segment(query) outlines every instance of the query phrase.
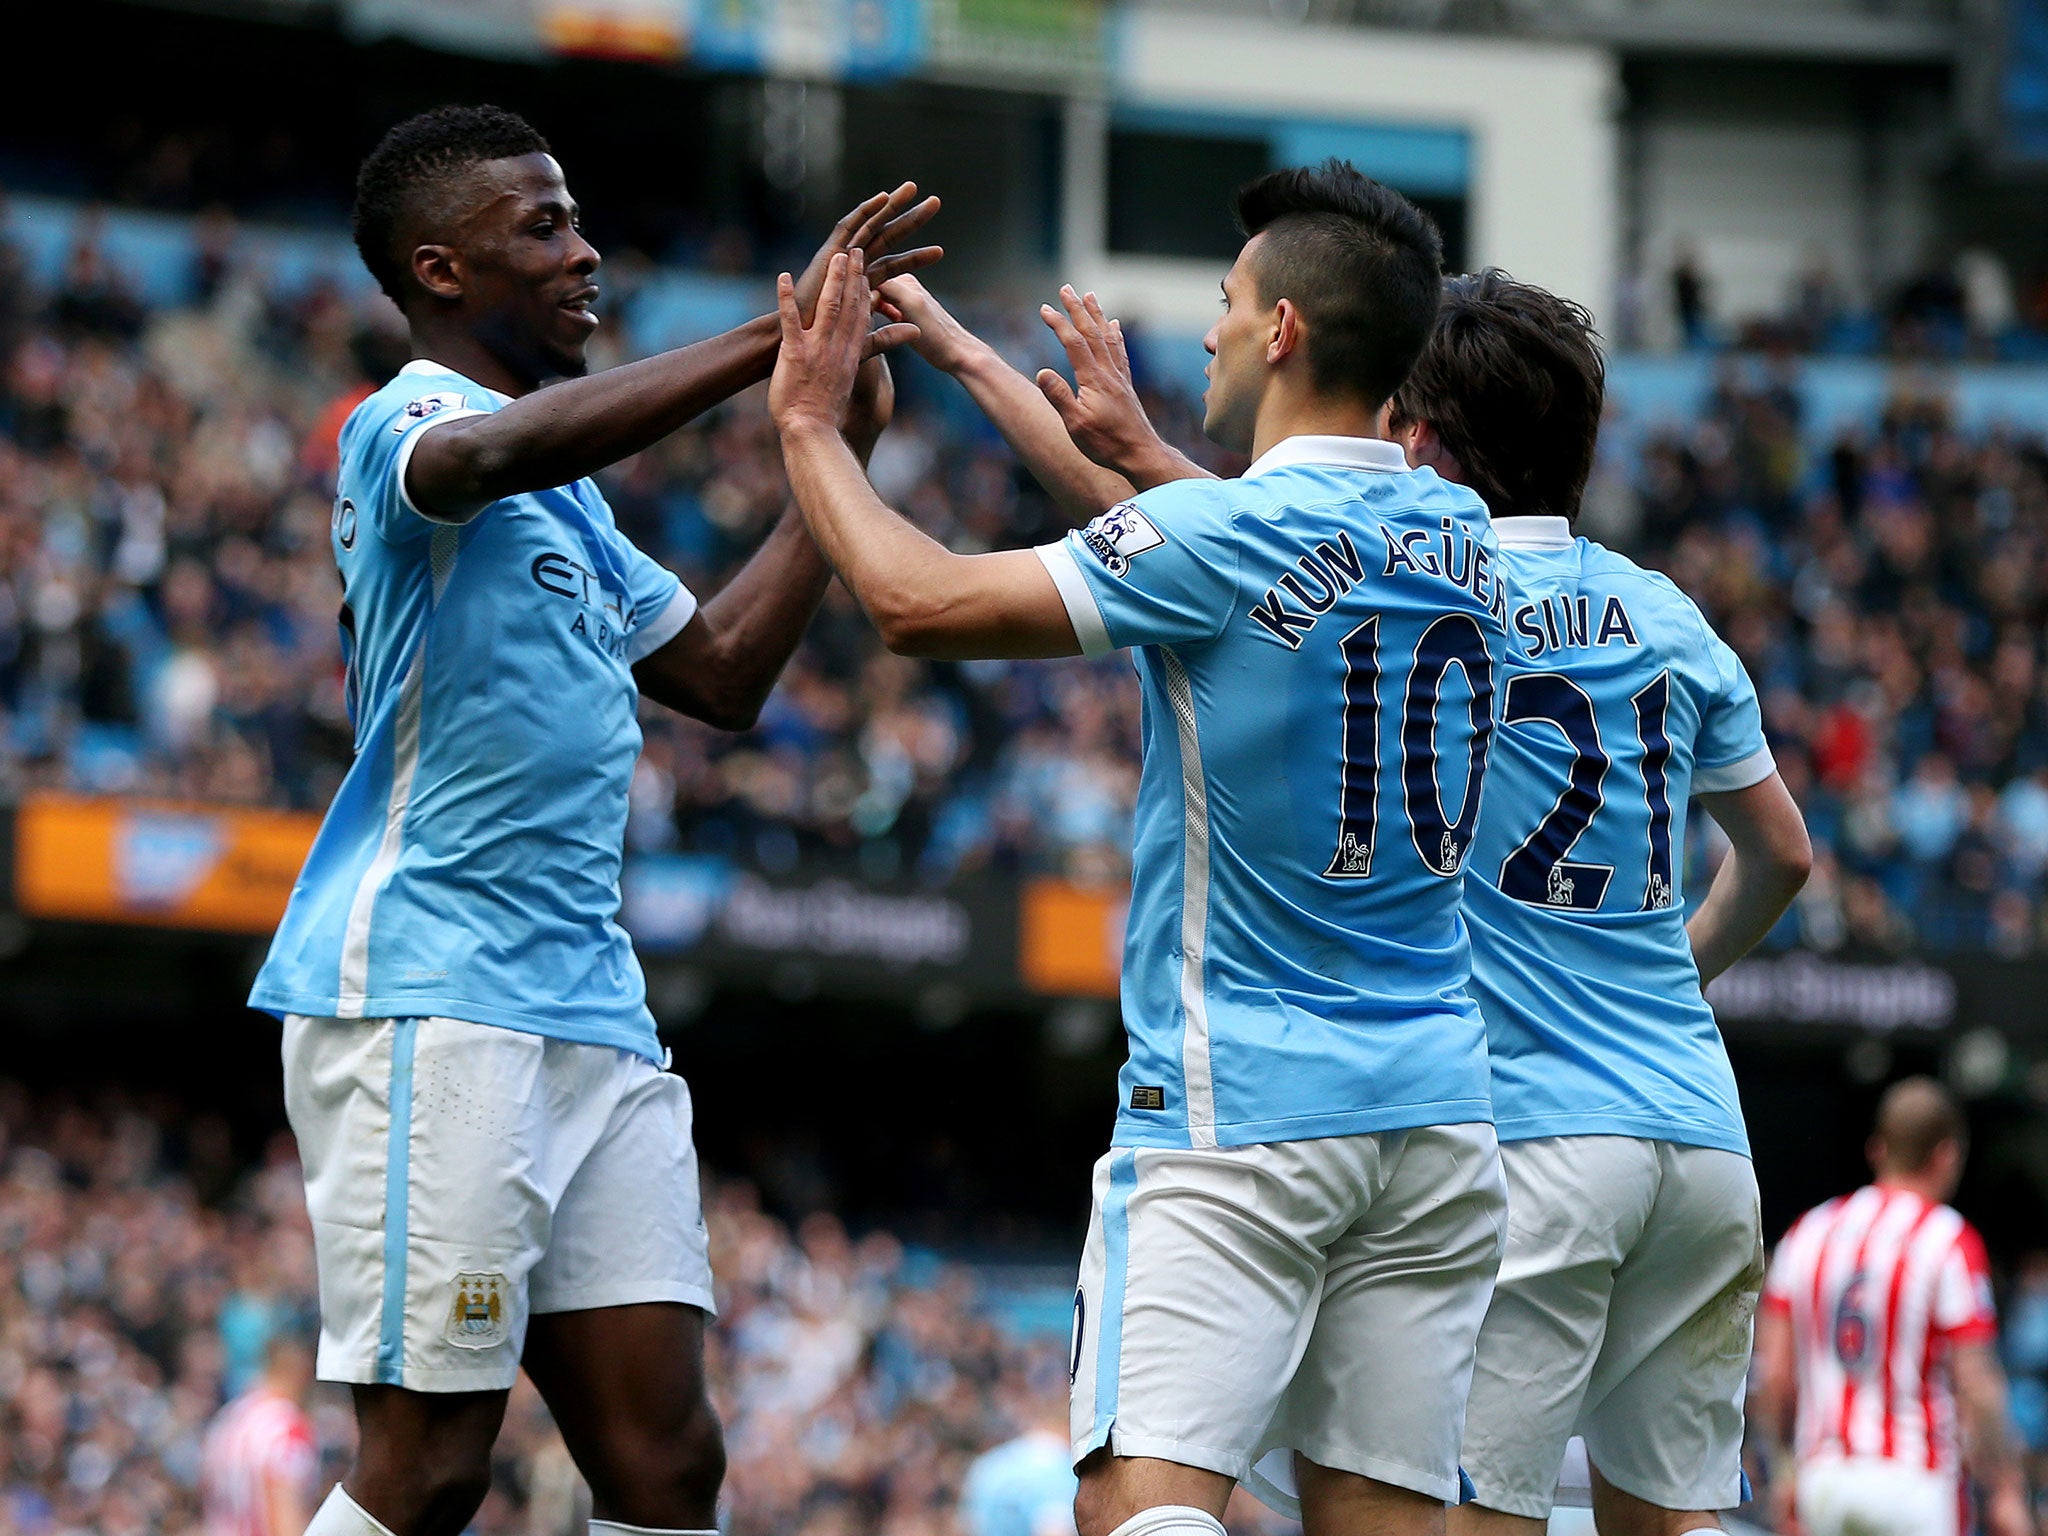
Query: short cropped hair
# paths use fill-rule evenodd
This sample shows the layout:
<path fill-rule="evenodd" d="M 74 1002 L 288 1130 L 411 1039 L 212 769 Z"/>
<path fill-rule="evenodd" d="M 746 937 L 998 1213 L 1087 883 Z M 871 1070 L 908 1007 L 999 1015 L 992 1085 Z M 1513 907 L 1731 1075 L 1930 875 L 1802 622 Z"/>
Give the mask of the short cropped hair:
<path fill-rule="evenodd" d="M 406 223 L 424 213 L 462 171 L 487 161 L 551 152 L 547 141 L 520 116 L 495 106 L 441 106 L 394 125 L 362 164 L 357 177 L 353 215 L 353 237 L 363 261 L 386 294 L 403 306 L 408 263 L 397 247 Z"/>
<path fill-rule="evenodd" d="M 1318 166 L 1276 170 L 1245 185 L 1235 197 L 1236 220 L 1247 237 L 1266 235 L 1253 269 L 1260 301 L 1269 307 L 1285 297 L 1299 310 L 1307 324 L 1307 359 L 1314 386 L 1323 393 L 1351 395 L 1376 408 L 1385 402 L 1406 375 L 1426 341 L 1439 304 L 1442 242 L 1433 220 L 1400 193 L 1364 175 L 1348 162 L 1332 158 Z"/>
<path fill-rule="evenodd" d="M 1493 269 L 1446 279 L 1442 307 L 1421 356 L 1390 402 L 1395 423 L 1428 422 L 1463 470 L 1465 480 L 1496 516 L 1539 514 L 1576 519 L 1593 462 L 1604 402 L 1604 361 L 1590 314 L 1583 306 Z"/>
<path fill-rule="evenodd" d="M 1882 1162 L 1886 1170 L 1901 1174 L 1915 1174 L 1926 1170 L 1941 1144 L 1952 1141 L 1961 1147 L 1967 1140 L 1967 1125 L 1958 1103 L 1950 1092 L 1932 1077 L 1913 1076 L 1893 1084 L 1880 1099 L 1875 1126 L 1875 1137 L 1882 1145 Z"/>

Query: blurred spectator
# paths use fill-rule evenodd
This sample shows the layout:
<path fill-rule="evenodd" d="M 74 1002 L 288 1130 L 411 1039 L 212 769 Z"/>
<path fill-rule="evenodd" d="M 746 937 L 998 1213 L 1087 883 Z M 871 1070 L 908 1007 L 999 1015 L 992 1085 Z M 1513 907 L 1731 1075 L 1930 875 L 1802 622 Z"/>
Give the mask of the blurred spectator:
<path fill-rule="evenodd" d="M 1673 308 L 1683 346 L 1696 350 L 1710 343 L 1706 281 L 1696 253 L 1690 244 L 1681 246 L 1674 260 L 1670 277 Z"/>
<path fill-rule="evenodd" d="M 961 1496 L 961 1521 L 965 1536 L 1075 1536 L 1074 1500 L 1078 1484 L 1071 1463 L 1068 1403 L 1064 1395 L 1049 1395 L 1039 1400 L 1015 1405 L 1021 1433 L 979 1457 L 968 1469 Z"/>
<path fill-rule="evenodd" d="M 279 1331 L 266 1344 L 264 1369 L 256 1382 L 222 1408 L 205 1434 L 201 1462 L 201 1490 L 206 1536 L 301 1536 L 315 1504 L 319 1460 L 313 1425 L 303 1406 L 314 1383 L 314 1358 L 311 1343 L 295 1332 Z"/>

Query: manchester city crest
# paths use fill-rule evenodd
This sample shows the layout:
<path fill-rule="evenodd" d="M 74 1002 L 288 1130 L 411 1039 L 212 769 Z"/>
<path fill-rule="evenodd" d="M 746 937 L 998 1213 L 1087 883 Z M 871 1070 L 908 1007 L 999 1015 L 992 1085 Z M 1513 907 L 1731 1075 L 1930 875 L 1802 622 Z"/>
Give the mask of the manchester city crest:
<path fill-rule="evenodd" d="M 447 1341 L 458 1347 L 470 1349 L 487 1349 L 504 1342 L 507 1336 L 509 1303 L 506 1278 L 501 1272 L 460 1272 L 454 1277 L 452 1306 L 446 1330 Z"/>

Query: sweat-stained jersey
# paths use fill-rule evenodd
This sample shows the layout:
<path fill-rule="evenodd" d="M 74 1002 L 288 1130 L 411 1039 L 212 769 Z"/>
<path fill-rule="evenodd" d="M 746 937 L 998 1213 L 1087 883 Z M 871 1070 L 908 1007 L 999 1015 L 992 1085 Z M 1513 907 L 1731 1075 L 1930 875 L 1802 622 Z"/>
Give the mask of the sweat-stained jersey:
<path fill-rule="evenodd" d="M 1370 439 L 1297 435 L 1264 454 L 1240 480 L 1185 480 L 1153 489 L 1040 552 L 1087 655 L 1130 646 L 1142 684 L 1144 753 L 1121 991 L 1131 1053 L 1119 1080 L 1118 1146 L 1229 1146 L 1488 1120 L 1490 1111 L 1483 1025 L 1468 990 L 1469 950 L 1459 900 L 1481 798 L 1508 612 L 1496 541 L 1477 495 L 1407 465 L 1397 445 Z"/>
<path fill-rule="evenodd" d="M 1878 1457 L 1953 1476 L 1960 1471 L 1960 1434 L 1948 1357 L 1956 1345 L 1992 1343 L 1996 1322 L 1985 1250 L 1975 1230 L 1956 1211 L 1904 1189 L 1872 1185 L 1811 1210 L 1794 1223 L 1776 1250 L 1761 1305 L 1790 1321 L 1796 1354 L 1796 1457 L 1802 1462 L 1833 1457 Z"/>
<path fill-rule="evenodd" d="M 325 817 L 249 1000 L 258 1009 L 326 1018 L 442 1016 L 660 1056 L 641 971 L 616 914 L 629 781 L 641 742 L 632 665 L 681 631 L 697 604 L 677 578 L 626 541 L 592 480 L 502 499 L 459 526 L 432 521 L 412 507 L 404 489 L 405 466 L 421 432 L 455 418 L 497 410 L 506 399 L 433 362 L 416 361 L 355 409 L 344 426 L 332 542 L 345 590 L 341 623 L 357 755 Z"/>
<path fill-rule="evenodd" d="M 1739 661 L 1671 581 L 1571 532 L 1562 517 L 1507 517 L 1496 521 L 1503 565 L 1512 582 L 1509 647 L 1484 808 L 1472 850 L 1465 911 L 1473 944 L 1473 989 L 1488 1030 L 1497 1134 L 1503 1140 L 1610 1133 L 1748 1153 L 1733 1071 L 1701 985 L 1685 929 L 1678 867 L 1690 794 L 1746 788 L 1774 773 L 1754 690 Z"/>

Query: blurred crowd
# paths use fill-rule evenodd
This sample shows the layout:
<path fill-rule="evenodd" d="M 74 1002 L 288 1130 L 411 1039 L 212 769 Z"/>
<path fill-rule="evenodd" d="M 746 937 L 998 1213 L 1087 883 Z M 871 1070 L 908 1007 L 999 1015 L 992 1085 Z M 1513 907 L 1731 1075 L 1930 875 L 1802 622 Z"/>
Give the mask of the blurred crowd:
<path fill-rule="evenodd" d="M 83 1108 L 0 1084 L 0 1532 L 16 1536 L 198 1536 L 201 1450 L 209 1420 L 262 1372 L 267 1344 L 277 1332 L 311 1334 L 316 1306 L 311 1241 L 296 1158 L 283 1137 L 252 1167 L 235 1162 L 222 1124 L 127 1102 Z M 724 1529 L 731 1536 L 960 1536 L 959 1507 L 969 1469 L 981 1452 L 1065 1415 L 1065 1334 L 1004 1330 L 980 1303 L 974 1277 L 880 1233 L 853 1240 L 833 1216 L 812 1213 L 792 1227 L 762 1211 L 750 1185 L 713 1184 L 706 1204 L 721 1313 L 708 1339 L 708 1370 L 730 1445 Z M 581 1536 L 589 1500 L 541 1403 L 522 1378 L 498 1444 L 493 1489 L 473 1528 L 475 1536 Z M 345 1395 L 322 1386 L 308 1399 L 323 1491 L 349 1464 L 354 1428 Z"/>
<path fill-rule="evenodd" d="M 1685 430 L 1651 433 L 1633 471 L 1638 552 L 1692 593 L 1750 670 L 1763 702 L 1768 736 L 1816 840 L 1816 872 L 1782 934 L 1823 950 L 1987 950 L 2017 956 L 2044 946 L 2044 877 L 2048 877 L 2048 668 L 2043 667 L 2042 622 L 2048 599 L 2048 446 L 2039 437 L 1969 437 L 1956 429 L 1941 398 L 1899 395 L 1879 420 L 1815 453 L 1804 446 L 1798 394 L 1767 370 L 1748 377 L 1729 369 L 1699 419 Z"/>
<path fill-rule="evenodd" d="M 151 310 L 86 236 L 55 283 L 38 286 L 0 245 L 0 799 L 36 785 L 319 808 L 349 761 L 328 528 L 339 421 L 405 357 L 395 318 L 318 283 L 284 295 L 237 261 L 232 226 L 197 225 L 187 303 Z M 2048 681 L 2039 640 L 2048 594 L 2048 442 L 1959 432 L 1940 398 L 1901 394 L 1878 421 L 1816 448 L 1785 374 L 1730 366 L 1700 414 L 1681 429 L 1616 438 L 1593 492 L 1588 527 L 1670 573 L 1701 602 L 1757 678 L 1772 739 L 1822 849 L 1815 880 L 1778 937 L 1824 949 L 2040 949 L 2048 888 Z M 1124 875 L 1137 773 L 1137 687 L 1125 662 L 931 664 L 889 656 L 837 587 L 755 730 L 735 737 L 650 709 L 627 835 L 634 851 L 716 852 L 770 873 L 838 864 L 869 877 L 940 880 L 976 867 L 1049 869 L 1086 882 Z M 626 533 L 709 594 L 787 506 L 779 455 L 758 389 L 603 477 Z M 871 473 L 885 498 L 955 549 L 990 549 L 1054 538 L 1063 524 L 959 390 L 912 359 L 899 364 L 899 419 L 876 450 Z M 1022 310 L 971 314 L 1027 372 L 1050 359 L 1050 340 Z M 1182 400 L 1152 393 L 1150 403 L 1172 437 L 1225 471 Z M 619 283 L 595 363 L 632 352 L 634 291 Z M 1715 857 L 1709 828 L 1697 817 L 1688 877 L 1698 885 Z"/>
<path fill-rule="evenodd" d="M 1623 280 L 1614 331 L 1623 346 L 1670 345 L 1689 350 L 1725 349 L 1908 359 L 1967 359 L 2033 362 L 2048 360 L 2048 277 L 2019 283 L 2002 257 L 1983 246 L 1959 249 L 1872 294 L 1855 294 L 1825 250 L 1811 247 L 1791 275 L 1781 299 L 1753 313 L 1735 313 L 1723 302 L 1709 262 L 1689 243 L 1679 245 L 1665 273 L 1661 297 L 1640 275 Z"/>

